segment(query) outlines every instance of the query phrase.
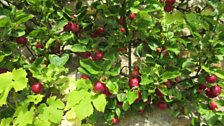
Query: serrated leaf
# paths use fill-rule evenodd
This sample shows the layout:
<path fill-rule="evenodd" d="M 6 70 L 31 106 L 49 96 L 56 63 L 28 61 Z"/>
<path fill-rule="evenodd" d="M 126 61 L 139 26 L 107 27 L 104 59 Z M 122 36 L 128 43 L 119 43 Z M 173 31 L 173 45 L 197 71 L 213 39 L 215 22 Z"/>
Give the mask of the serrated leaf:
<path fill-rule="evenodd" d="M 49 57 L 50 63 L 56 66 L 60 67 L 65 65 L 69 59 L 69 54 L 63 54 L 60 58 L 58 55 L 52 54 L 53 55 L 49 55 Z"/>
<path fill-rule="evenodd" d="M 134 103 L 134 101 L 138 98 L 138 94 L 137 91 L 128 91 L 126 95 L 127 95 L 127 100 L 130 105 L 133 103 Z"/>
<path fill-rule="evenodd" d="M 161 73 L 161 78 L 164 82 L 165 81 L 169 79 L 173 79 L 181 75 L 182 74 L 178 71 L 167 71 L 162 74 Z"/>
<path fill-rule="evenodd" d="M 106 97 L 104 94 L 100 94 L 95 96 L 92 98 L 92 100 L 93 104 L 96 109 L 97 110 L 101 112 L 104 112 L 107 102 Z"/>
<path fill-rule="evenodd" d="M 55 40 L 54 38 L 50 38 L 46 43 L 45 47 L 48 49 Z"/>
<path fill-rule="evenodd" d="M 90 97 L 92 95 L 90 93 L 84 90 L 79 90 L 81 91 L 71 91 L 73 92 L 69 93 L 67 100 L 67 102 L 68 102 L 66 107 L 69 108 L 73 107 L 77 105 L 83 100 L 85 100 L 86 97 Z"/>
<path fill-rule="evenodd" d="M 12 118 L 5 118 L 1 119 L 1 121 L 0 126 L 11 126 L 11 121 L 14 119 Z"/>
<path fill-rule="evenodd" d="M 34 107 L 33 107 L 28 111 L 24 111 L 24 110 L 19 112 L 19 115 L 18 113 L 17 117 L 13 122 L 14 125 L 23 126 L 25 126 L 29 124 L 32 124 L 34 116 Z"/>
<path fill-rule="evenodd" d="M 141 80 L 140 85 L 147 85 L 153 82 L 153 79 L 147 75 L 145 74 L 141 76 Z"/>
<path fill-rule="evenodd" d="M 26 78 L 27 74 L 25 70 L 21 69 L 17 69 L 16 71 L 15 68 L 12 72 L 13 80 L 12 86 L 13 86 L 16 92 L 20 91 L 27 87 L 28 79 Z"/>
<path fill-rule="evenodd" d="M 84 52 L 89 51 L 86 46 L 87 45 L 75 44 L 71 46 L 71 51 L 74 52 Z"/>
<path fill-rule="evenodd" d="M 36 95 L 31 95 L 27 96 L 27 100 L 25 101 L 30 102 L 34 102 L 32 103 L 37 104 L 42 101 L 42 100 L 44 96 L 45 95 L 38 94 Z"/>
<path fill-rule="evenodd" d="M 89 91 L 87 90 L 93 89 L 93 86 L 90 80 L 83 79 L 79 79 L 81 80 L 77 80 L 75 83 L 77 91 L 78 90 L 82 90 L 80 89 L 84 90 Z"/>
<path fill-rule="evenodd" d="M 95 62 L 89 59 L 85 59 L 87 60 L 82 60 L 80 61 L 80 65 L 87 70 L 90 74 L 97 75 L 101 74 L 102 72 L 100 69 L 100 67 L 99 69 Z"/>

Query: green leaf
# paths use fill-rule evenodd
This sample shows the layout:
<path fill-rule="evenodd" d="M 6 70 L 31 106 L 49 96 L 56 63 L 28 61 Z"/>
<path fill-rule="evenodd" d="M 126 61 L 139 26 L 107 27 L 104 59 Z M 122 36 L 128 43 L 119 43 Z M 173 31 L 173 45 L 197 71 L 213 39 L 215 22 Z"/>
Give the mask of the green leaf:
<path fill-rule="evenodd" d="M 28 79 L 26 78 L 27 74 L 25 70 L 21 69 L 17 69 L 16 71 L 15 68 L 12 72 L 13 79 L 13 83 L 12 84 L 16 92 L 20 91 L 27 87 Z"/>
<path fill-rule="evenodd" d="M 5 118 L 1 119 L 1 121 L 0 126 L 11 126 L 11 121 L 12 123 L 13 118 Z"/>
<path fill-rule="evenodd" d="M 60 58 L 58 55 L 52 54 L 53 55 L 49 55 L 49 57 L 50 63 L 56 66 L 61 67 L 59 66 L 64 66 L 67 62 L 69 59 L 69 54 L 63 54 Z"/>
<path fill-rule="evenodd" d="M 86 46 L 87 45 L 75 44 L 71 46 L 71 51 L 74 52 L 84 52 L 89 51 Z"/>
<path fill-rule="evenodd" d="M 211 73 L 210 69 L 204 65 L 200 65 L 202 66 L 200 67 L 208 73 Z"/>
<path fill-rule="evenodd" d="M 80 65 L 87 70 L 90 74 L 97 75 L 101 74 L 102 72 L 100 68 L 98 68 L 97 64 L 93 61 L 89 59 L 85 59 L 80 61 Z"/>
<path fill-rule="evenodd" d="M 147 85 L 153 82 L 153 79 L 149 76 L 145 74 L 141 76 L 141 80 L 140 84 L 143 85 Z"/>
<path fill-rule="evenodd" d="M 138 97 L 138 92 L 136 91 L 128 91 L 126 95 L 127 95 L 127 100 L 129 104 L 135 103 L 134 102 Z"/>
<path fill-rule="evenodd" d="M 27 96 L 27 100 L 25 101 L 30 102 L 34 102 L 32 103 L 37 104 L 42 101 L 42 100 L 44 96 L 45 95 L 38 94 L 36 95 L 31 95 Z"/>
<path fill-rule="evenodd" d="M 106 97 L 104 94 L 100 94 L 95 96 L 92 98 L 92 100 L 93 104 L 96 109 L 97 110 L 101 112 L 104 112 L 107 102 Z"/>
<path fill-rule="evenodd" d="M 55 40 L 54 38 L 50 38 L 47 42 L 45 46 L 47 49 L 48 49 Z"/>
<path fill-rule="evenodd" d="M 40 5 L 42 0 L 25 0 L 29 3 L 28 4 L 35 6 Z"/>
<path fill-rule="evenodd" d="M 8 16 L 4 15 L 0 15 L 0 29 L 2 27 L 6 27 L 10 22 L 10 18 Z"/>
<path fill-rule="evenodd" d="M 181 75 L 182 74 L 178 71 L 167 71 L 161 74 L 161 78 L 164 82 L 165 81 L 169 79 L 173 79 Z"/>
<path fill-rule="evenodd" d="M 21 126 L 25 126 L 29 124 L 32 124 L 34 116 L 34 107 L 33 107 L 28 111 L 24 111 L 24 110 L 19 112 L 19 114 L 18 114 L 16 119 L 14 120 L 13 124 L 16 125 Z"/>
<path fill-rule="evenodd" d="M 80 89 L 84 90 L 89 91 L 87 90 L 93 89 L 93 86 L 91 81 L 89 80 L 83 79 L 79 79 L 81 80 L 77 80 L 75 83 L 77 91 L 78 90 L 82 90 Z"/>
<path fill-rule="evenodd" d="M 128 101 L 126 100 L 125 100 L 122 105 L 123 110 L 126 111 L 130 108 L 130 105 Z"/>
<path fill-rule="evenodd" d="M 70 93 L 69 94 L 67 99 L 67 103 L 68 102 L 66 107 L 68 108 L 68 109 L 77 105 L 83 100 L 85 100 L 85 97 L 92 95 L 88 92 L 84 90 L 79 90 L 81 91 L 73 91 Z M 80 95 L 81 94 L 83 95 Z"/>
<path fill-rule="evenodd" d="M 74 107 L 74 111 L 76 112 L 76 116 L 78 120 L 82 120 L 91 115 L 92 113 L 93 115 L 94 108 L 93 110 L 93 106 L 92 106 L 90 97 L 85 97 L 85 100 L 82 100 L 79 104 Z"/>

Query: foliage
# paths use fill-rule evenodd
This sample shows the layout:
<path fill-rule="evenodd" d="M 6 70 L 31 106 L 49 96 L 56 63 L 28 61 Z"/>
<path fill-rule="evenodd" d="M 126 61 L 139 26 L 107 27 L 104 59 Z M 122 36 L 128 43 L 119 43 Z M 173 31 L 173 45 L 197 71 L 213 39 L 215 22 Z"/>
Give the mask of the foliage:
<path fill-rule="evenodd" d="M 148 108 L 151 104 L 163 103 L 164 107 L 160 109 L 166 109 L 166 105 L 177 115 L 183 114 L 190 117 L 193 125 L 224 125 L 224 115 L 222 110 L 224 93 L 221 91 L 223 86 L 224 72 L 220 65 L 224 54 L 224 9 L 224 0 L 194 0 L 192 5 L 188 0 L 177 1 L 173 4 L 168 2 L 170 0 L 108 0 L 104 1 L 94 0 L 90 1 L 74 0 L 67 1 L 61 0 L 19 0 L 15 1 L 0 0 L 0 78 L 1 82 L 0 89 L 0 112 L 1 126 L 17 125 L 22 126 L 28 125 L 47 126 L 60 124 L 64 115 L 67 120 L 77 122 L 81 125 L 86 126 L 93 125 L 101 119 L 96 118 L 102 114 L 106 123 L 112 126 L 114 118 L 121 118 L 126 111 L 133 111 L 138 112 Z M 77 80 L 68 76 L 68 74 L 77 70 L 83 75 Z M 211 110 L 210 101 L 216 102 L 218 108 Z M 129 59 L 125 66 L 120 62 L 125 58 Z M 42 87 L 31 87 L 36 83 L 40 83 Z M 132 54 L 136 57 L 137 61 L 133 63 Z M 97 82 L 101 83 L 99 87 L 95 86 Z M 123 72 L 127 66 L 128 73 Z M 211 92 L 219 93 L 211 96 Z M 76 59 L 79 63 L 73 63 Z M 35 92 L 33 88 L 39 88 Z"/>

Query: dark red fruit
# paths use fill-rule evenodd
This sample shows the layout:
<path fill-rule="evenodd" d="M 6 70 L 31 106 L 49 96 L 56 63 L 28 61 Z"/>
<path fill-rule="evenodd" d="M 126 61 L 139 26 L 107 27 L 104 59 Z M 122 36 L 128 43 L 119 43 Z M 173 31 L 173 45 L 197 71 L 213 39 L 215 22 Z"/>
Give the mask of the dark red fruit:
<path fill-rule="evenodd" d="M 105 28 L 103 27 L 99 27 L 96 31 L 96 33 L 101 34 L 103 34 L 105 32 Z"/>
<path fill-rule="evenodd" d="M 94 92 L 99 93 L 104 93 L 106 88 L 105 84 L 102 83 L 98 81 L 98 83 L 97 81 L 94 85 L 94 90 L 93 88 Z"/>
<path fill-rule="evenodd" d="M 171 88 L 172 86 L 172 82 L 169 80 L 168 79 L 165 83 L 165 85 L 168 87 L 166 88 Z"/>
<path fill-rule="evenodd" d="M 44 46 L 40 43 L 36 43 L 35 47 L 37 48 L 35 49 L 42 49 L 43 47 Z"/>
<path fill-rule="evenodd" d="M 108 97 L 112 95 L 107 87 L 105 85 L 105 89 L 103 93 Z"/>
<path fill-rule="evenodd" d="M 118 124 L 120 120 L 119 119 L 118 117 L 114 117 L 112 120 L 112 122 L 114 125 Z"/>
<path fill-rule="evenodd" d="M 169 12 L 171 12 L 173 10 L 173 6 L 170 4 L 166 4 L 164 7 L 164 11 Z"/>
<path fill-rule="evenodd" d="M 95 52 L 91 55 L 92 59 L 92 60 L 97 61 L 98 60 L 102 60 L 104 57 L 104 53 L 101 51 L 97 51 Z"/>
<path fill-rule="evenodd" d="M 131 13 L 129 16 L 130 21 L 131 20 L 134 20 L 136 16 L 136 14 L 135 13 Z"/>
<path fill-rule="evenodd" d="M 90 58 L 91 57 L 91 53 L 89 52 L 77 52 L 79 53 L 75 53 L 83 58 Z"/>
<path fill-rule="evenodd" d="M 181 78 L 180 77 L 176 77 L 175 80 L 177 83 L 181 81 Z"/>
<path fill-rule="evenodd" d="M 68 22 L 64 27 L 64 31 L 69 31 L 67 32 L 71 31 L 74 31 L 75 29 L 75 24 L 74 24 L 70 22 Z"/>
<path fill-rule="evenodd" d="M 140 101 L 142 97 L 141 93 L 138 89 L 138 97 L 135 101 L 136 103 Z"/>
<path fill-rule="evenodd" d="M 81 76 L 82 79 L 89 79 L 91 78 L 87 75 L 83 74 Z"/>
<path fill-rule="evenodd" d="M 0 68 L 0 74 L 5 73 L 8 71 L 10 71 L 6 68 Z"/>
<path fill-rule="evenodd" d="M 145 111 L 144 107 L 143 109 L 139 110 L 140 113 L 144 113 Z"/>
<path fill-rule="evenodd" d="M 129 84 L 130 88 L 137 87 L 139 86 L 139 82 L 138 78 L 130 78 L 129 80 Z"/>
<path fill-rule="evenodd" d="M 217 104 L 215 104 L 217 103 L 213 101 L 209 103 L 209 106 L 210 110 L 214 110 L 218 108 Z"/>
<path fill-rule="evenodd" d="M 210 98 L 213 98 L 217 96 L 213 96 L 211 92 L 210 88 L 207 88 L 205 92 L 206 96 Z"/>
<path fill-rule="evenodd" d="M 118 51 L 123 52 L 121 53 L 127 52 L 127 48 L 123 47 L 119 48 L 118 47 Z"/>
<path fill-rule="evenodd" d="M 43 90 L 43 85 L 40 83 L 35 83 L 37 84 L 33 84 L 31 88 L 32 88 L 32 92 L 37 93 L 41 93 Z"/>
<path fill-rule="evenodd" d="M 135 71 L 135 70 L 131 72 L 132 77 L 138 77 L 139 75 L 139 71 Z"/>
<path fill-rule="evenodd" d="M 95 38 L 99 36 L 98 35 L 96 32 L 94 32 L 91 34 L 91 38 Z"/>
<path fill-rule="evenodd" d="M 164 101 L 160 101 L 157 103 L 157 107 L 162 110 L 165 110 L 167 107 L 167 103 L 164 102 Z"/>
<path fill-rule="evenodd" d="M 155 92 L 158 97 L 162 98 L 164 96 L 162 92 L 157 88 L 156 88 Z"/>
<path fill-rule="evenodd" d="M 124 17 L 122 16 L 120 16 L 120 23 L 119 21 L 120 25 L 123 25 L 123 21 Z"/>
<path fill-rule="evenodd" d="M 206 84 L 205 83 L 201 83 L 199 86 L 199 89 L 204 90 L 206 89 Z"/>
<path fill-rule="evenodd" d="M 173 5 L 175 2 L 175 0 L 166 0 L 166 4 L 168 4 Z"/>
<path fill-rule="evenodd" d="M 200 94 L 204 91 L 202 89 L 198 89 L 197 92 L 197 94 Z"/>
<path fill-rule="evenodd" d="M 117 105 L 121 107 L 123 104 L 123 102 L 121 102 L 117 101 Z"/>
<path fill-rule="evenodd" d="M 217 76 L 213 74 L 214 75 L 209 76 L 205 76 L 207 77 L 205 78 L 208 83 L 215 83 L 217 80 Z"/>
<path fill-rule="evenodd" d="M 81 31 L 81 26 L 79 24 L 75 23 L 74 24 L 74 29 L 72 29 L 73 32 L 78 33 Z"/>
<path fill-rule="evenodd" d="M 210 88 L 211 94 L 212 95 L 215 97 L 221 94 L 222 90 L 221 87 L 217 86 L 213 86 Z"/>
<path fill-rule="evenodd" d="M 23 45 L 27 44 L 28 41 L 26 37 L 22 36 L 20 38 L 19 36 L 16 40 L 17 43 L 19 44 L 23 44 Z"/>
<path fill-rule="evenodd" d="M 125 28 L 121 27 L 120 26 L 120 30 L 123 34 L 124 33 L 126 32 Z"/>
<path fill-rule="evenodd" d="M 133 70 L 138 71 L 139 71 L 139 67 L 138 66 L 134 66 L 133 69 Z"/>

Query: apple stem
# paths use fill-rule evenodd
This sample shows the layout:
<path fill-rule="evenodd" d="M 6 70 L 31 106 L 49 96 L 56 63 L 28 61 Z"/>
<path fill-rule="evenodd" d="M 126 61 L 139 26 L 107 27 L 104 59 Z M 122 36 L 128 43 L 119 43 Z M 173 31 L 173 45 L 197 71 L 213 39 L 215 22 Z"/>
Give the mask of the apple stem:
<path fill-rule="evenodd" d="M 30 48 L 29 49 L 28 45 L 25 45 L 28 50 L 29 51 L 33 58 L 33 59 L 37 59 L 36 58 L 34 54 Z"/>
<path fill-rule="evenodd" d="M 125 33 L 127 37 L 129 35 L 129 31 L 127 26 L 126 17 L 126 0 L 123 0 L 122 6 L 122 10 L 123 22 L 123 27 L 124 27 L 126 32 Z M 131 62 L 132 64 L 131 60 L 132 62 L 131 55 L 132 52 L 131 51 L 132 40 L 131 40 L 128 45 L 128 60 L 129 74 L 129 78 L 131 75 Z"/>
<path fill-rule="evenodd" d="M 199 66 L 197 72 L 195 76 L 198 76 L 201 70 L 201 59 L 199 59 Z M 203 63 L 204 64 L 207 62 L 208 58 L 207 56 L 205 60 Z"/>

